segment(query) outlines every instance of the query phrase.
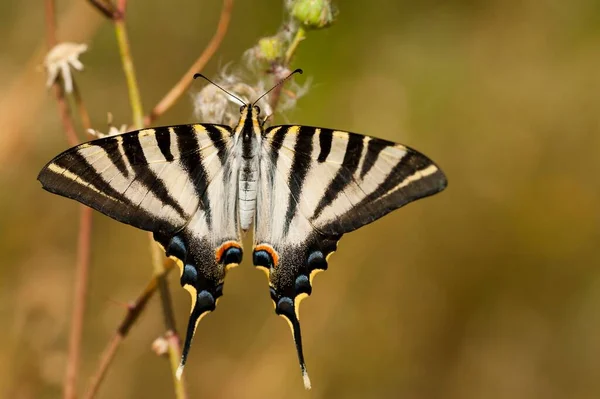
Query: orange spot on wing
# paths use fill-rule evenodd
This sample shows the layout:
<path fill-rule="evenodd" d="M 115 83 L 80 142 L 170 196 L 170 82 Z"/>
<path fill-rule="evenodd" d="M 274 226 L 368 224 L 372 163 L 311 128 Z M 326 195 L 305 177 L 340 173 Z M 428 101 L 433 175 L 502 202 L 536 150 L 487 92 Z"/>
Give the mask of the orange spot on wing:
<path fill-rule="evenodd" d="M 279 262 L 279 256 L 278 254 L 272 246 L 267 244 L 259 244 L 261 245 L 257 245 L 254 249 L 255 253 L 257 251 L 263 250 L 270 254 L 273 260 L 273 266 L 276 268 Z"/>
<path fill-rule="evenodd" d="M 220 246 L 216 249 L 215 254 L 216 260 L 219 264 L 225 251 L 232 247 L 233 247 L 237 248 L 241 250 L 241 246 L 238 242 L 234 241 L 226 241 Z"/>

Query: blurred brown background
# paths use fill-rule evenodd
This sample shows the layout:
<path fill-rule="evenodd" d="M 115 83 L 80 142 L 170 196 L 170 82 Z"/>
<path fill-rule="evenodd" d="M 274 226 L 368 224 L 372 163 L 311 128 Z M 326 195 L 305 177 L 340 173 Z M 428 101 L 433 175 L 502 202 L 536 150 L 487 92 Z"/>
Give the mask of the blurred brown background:
<path fill-rule="evenodd" d="M 264 275 L 252 267 L 249 260 L 229 274 L 219 309 L 201 322 L 185 372 L 191 398 L 600 398 L 600 184 L 600 4 L 596 1 L 525 0 L 365 1 L 339 1 L 339 20 L 329 29 L 310 33 L 293 63 L 314 80 L 310 92 L 278 120 L 350 130 L 405 143 L 426 153 L 442 166 L 451 183 L 443 194 L 412 204 L 342 239 L 328 271 L 316 277 L 314 295 L 302 304 L 305 353 L 314 389 L 304 392 L 288 325 L 274 315 Z M 79 210 L 76 203 L 44 192 L 35 178 L 42 165 L 67 146 L 52 93 L 45 90 L 42 63 L 45 47 L 43 2 L 9 0 L 0 2 L 0 323 L 0 398 L 59 398 L 65 366 Z M 221 1 L 130 1 L 128 15 L 130 37 L 145 109 L 152 107 L 192 63 L 214 32 Z M 92 264 L 79 389 L 83 391 L 104 347 L 125 312 L 121 304 L 135 298 L 152 276 L 146 234 L 95 213 L 92 243 Z M 59 39 L 89 43 L 90 49 L 81 58 L 87 69 L 76 75 L 95 127 L 105 131 L 107 111 L 113 112 L 116 124 L 131 122 L 130 109 L 112 26 L 83 0 L 58 1 Z M 156 297 L 122 347 L 98 397 L 174 397 L 167 361 L 150 351 L 150 344 L 164 329 Z M 243 51 L 277 30 L 284 12 L 280 0 L 236 0 L 231 27 L 220 49 L 203 72 L 214 77 L 224 64 L 239 61 Z M 187 323 L 189 295 L 179 287 L 176 272 L 170 278 L 180 331 Z M 156 124 L 194 122 L 190 99 L 187 95 Z"/>

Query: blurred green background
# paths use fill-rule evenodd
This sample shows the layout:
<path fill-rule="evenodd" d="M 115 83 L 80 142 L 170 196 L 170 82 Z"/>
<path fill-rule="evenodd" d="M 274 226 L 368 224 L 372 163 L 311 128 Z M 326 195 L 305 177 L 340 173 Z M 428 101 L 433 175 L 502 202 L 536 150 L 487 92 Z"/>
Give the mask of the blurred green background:
<path fill-rule="evenodd" d="M 431 156 L 446 172 L 450 183 L 446 192 L 413 204 L 343 238 L 327 272 L 316 277 L 314 294 L 302 304 L 305 354 L 314 389 L 304 392 L 288 325 L 274 315 L 265 277 L 246 260 L 228 276 L 219 309 L 200 323 L 185 373 L 191 398 L 600 398 L 600 184 L 600 2 L 592 0 L 499 0 L 339 1 L 339 20 L 327 30 L 312 32 L 299 48 L 293 67 L 302 67 L 314 82 L 308 94 L 276 121 L 345 129 L 405 143 Z M 45 90 L 42 63 L 45 47 L 43 2 L 7 0 L 0 2 L 0 308 L 0 398 L 59 398 L 65 369 L 79 211 L 77 203 L 44 192 L 35 178 L 42 165 L 67 146 L 52 92 Z M 196 59 L 214 32 L 221 6 L 221 1 L 129 1 L 128 28 L 145 110 L 149 110 Z M 103 348 L 126 311 L 122 305 L 138 296 L 152 276 L 146 234 L 95 213 L 92 242 L 92 261 L 79 387 L 83 392 Z M 75 74 L 95 127 L 105 132 L 107 112 L 112 112 L 117 126 L 132 119 L 112 26 L 83 0 L 58 1 L 59 40 L 89 43 L 89 51 L 81 57 L 86 70 Z M 168 363 L 150 350 L 151 342 L 163 332 L 163 321 L 156 297 L 126 339 L 100 392 L 99 398 L 174 397 Z M 282 21 L 283 2 L 270 0 L 236 0 L 230 29 L 221 47 L 203 72 L 214 77 L 227 62 L 239 63 L 242 53 L 263 36 L 274 34 Z M 187 323 L 189 295 L 179 287 L 177 272 L 169 275 L 180 331 Z M 193 122 L 191 99 L 187 94 L 157 125 Z M 197 92 L 203 85 L 197 82 L 189 92 Z"/>

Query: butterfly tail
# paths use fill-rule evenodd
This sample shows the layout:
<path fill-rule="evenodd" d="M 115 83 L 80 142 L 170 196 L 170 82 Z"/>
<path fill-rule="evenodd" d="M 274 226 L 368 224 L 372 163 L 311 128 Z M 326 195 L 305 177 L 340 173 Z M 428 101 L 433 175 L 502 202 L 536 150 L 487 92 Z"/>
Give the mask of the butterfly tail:
<path fill-rule="evenodd" d="M 307 371 L 303 353 L 301 333 L 300 324 L 293 301 L 289 298 L 283 296 L 278 302 L 276 306 L 276 313 L 288 321 L 294 338 L 298 358 L 303 378 L 304 386 L 307 390 L 311 390 L 311 382 Z"/>

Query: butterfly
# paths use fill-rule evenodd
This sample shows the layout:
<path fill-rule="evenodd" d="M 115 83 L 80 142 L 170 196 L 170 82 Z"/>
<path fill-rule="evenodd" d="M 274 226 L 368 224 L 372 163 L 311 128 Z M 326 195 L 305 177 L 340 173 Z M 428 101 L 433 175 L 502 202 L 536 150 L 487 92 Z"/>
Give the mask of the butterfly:
<path fill-rule="evenodd" d="M 253 264 L 266 273 L 276 314 L 285 318 L 290 324 L 305 387 L 310 390 L 310 383 L 304 359 L 299 318 L 299 303 L 312 292 L 314 275 L 328 268 L 328 261 L 342 235 L 355 230 L 415 200 L 432 195 L 444 189 L 448 183 L 444 173 L 426 156 L 408 147 L 385 140 L 345 131 L 297 125 L 266 126 L 255 100 L 251 103 L 241 101 L 239 122 L 234 126 L 204 123 L 149 128 L 94 140 L 68 149 L 50 161 L 40 172 L 38 178 L 45 190 L 76 200 L 116 220 L 153 233 L 153 237 L 180 268 L 180 283 L 191 295 L 191 309 L 181 361 L 177 374 L 181 376 L 199 320 L 214 309 L 223 292 L 224 279 L 229 269 L 241 263 L 243 255 L 241 236 L 253 229 Z"/>

